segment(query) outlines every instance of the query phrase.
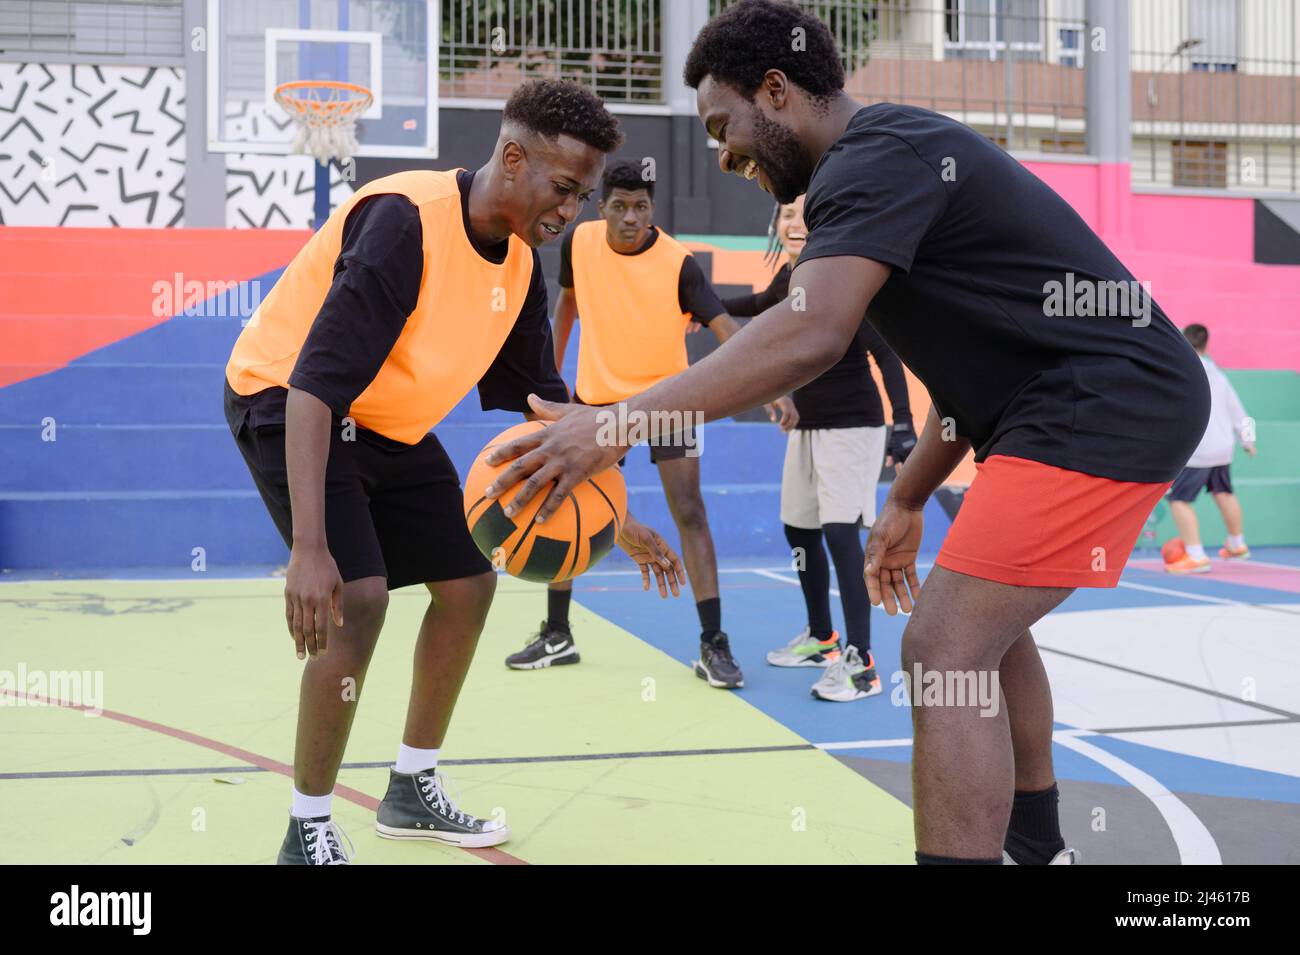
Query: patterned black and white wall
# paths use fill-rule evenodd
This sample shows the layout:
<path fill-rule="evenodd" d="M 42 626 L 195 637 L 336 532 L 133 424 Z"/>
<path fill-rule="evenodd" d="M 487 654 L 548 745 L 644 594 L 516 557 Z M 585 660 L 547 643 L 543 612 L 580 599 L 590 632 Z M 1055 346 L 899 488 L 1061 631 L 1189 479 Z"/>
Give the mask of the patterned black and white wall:
<path fill-rule="evenodd" d="M 0 63 L 0 223 L 14 225 L 133 226 L 173 226 L 182 224 L 184 171 L 184 84 L 182 72 L 176 68 L 92 66 L 64 64 Z"/>
<path fill-rule="evenodd" d="M 185 71 L 174 67 L 114 66 L 20 63 L 0 63 L 0 225 L 163 227 L 185 225 Z M 310 157 L 230 154 L 225 161 L 225 225 L 236 228 L 310 228 L 314 202 L 314 162 Z M 332 173 L 331 202 L 336 205 L 353 192 L 336 166 Z M 288 122 L 281 118 L 262 115 L 249 121 Z"/>

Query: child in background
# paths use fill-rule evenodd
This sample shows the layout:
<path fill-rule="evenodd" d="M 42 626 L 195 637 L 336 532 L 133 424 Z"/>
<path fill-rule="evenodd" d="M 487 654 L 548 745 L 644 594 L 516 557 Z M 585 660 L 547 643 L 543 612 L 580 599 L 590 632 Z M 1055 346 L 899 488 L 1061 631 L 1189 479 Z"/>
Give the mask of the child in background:
<path fill-rule="evenodd" d="M 1170 494 L 1172 516 L 1186 549 L 1185 557 L 1165 566 L 1166 571 L 1175 574 L 1208 573 L 1211 565 L 1200 539 L 1198 522 L 1192 503 L 1203 488 L 1208 488 L 1222 516 L 1228 536 L 1218 555 L 1225 559 L 1246 559 L 1251 555 L 1244 539 L 1242 509 L 1232 490 L 1229 467 L 1237 440 L 1252 457 L 1256 453 L 1253 424 L 1227 377 L 1207 355 L 1208 331 L 1203 324 L 1191 324 L 1184 329 L 1184 335 L 1196 351 L 1205 367 L 1211 391 L 1211 411 L 1205 434 L 1186 466 L 1173 483 Z"/>

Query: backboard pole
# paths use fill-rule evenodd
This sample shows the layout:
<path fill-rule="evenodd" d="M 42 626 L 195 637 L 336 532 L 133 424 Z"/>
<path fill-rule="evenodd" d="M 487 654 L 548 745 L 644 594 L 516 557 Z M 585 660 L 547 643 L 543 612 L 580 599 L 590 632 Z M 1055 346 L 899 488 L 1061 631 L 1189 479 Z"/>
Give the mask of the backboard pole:
<path fill-rule="evenodd" d="M 330 168 L 329 164 L 317 161 L 315 165 L 314 200 L 314 219 L 313 228 L 318 231 L 328 218 L 330 214 Z"/>

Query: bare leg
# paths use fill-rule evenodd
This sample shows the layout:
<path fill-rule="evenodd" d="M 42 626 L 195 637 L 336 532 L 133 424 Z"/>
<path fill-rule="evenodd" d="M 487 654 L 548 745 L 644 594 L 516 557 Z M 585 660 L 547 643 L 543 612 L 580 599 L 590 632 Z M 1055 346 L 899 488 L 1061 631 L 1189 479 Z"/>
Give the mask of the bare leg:
<path fill-rule="evenodd" d="M 1051 787 L 1055 780 L 1052 759 L 1052 740 L 1053 708 L 1049 681 L 1031 633 L 1027 629 L 1012 645 L 1002 658 L 999 680 L 1008 715 L 1014 761 L 1014 788 L 1018 791 L 1041 791 Z"/>
<path fill-rule="evenodd" d="M 903 637 L 903 665 L 912 679 L 914 737 L 913 782 L 917 849 L 927 854 L 970 859 L 1000 858 L 1011 809 L 1015 777 L 1013 744 L 1008 711 L 1000 691 L 989 700 L 945 698 L 942 705 L 924 705 L 929 672 L 943 683 L 989 688 L 1007 653 L 1031 625 L 1069 596 L 1070 588 L 1020 587 L 991 582 L 935 567 L 926 581 Z M 1034 741 L 1050 730 L 1050 718 L 1041 707 L 1025 706 L 1023 721 L 1017 716 L 1018 734 L 1033 753 Z M 1034 688 L 1035 680 L 1021 659 L 1022 649 L 1012 659 L 1013 689 Z M 923 681 L 915 683 L 918 666 Z"/>
<path fill-rule="evenodd" d="M 294 788 L 306 795 L 325 795 L 332 792 L 341 763 L 367 669 L 385 617 L 388 602 L 387 581 L 381 577 L 368 577 L 346 583 L 343 589 L 344 627 L 339 628 L 330 620 L 326 653 L 308 657 L 301 682 L 294 764 Z"/>
<path fill-rule="evenodd" d="M 1191 503 L 1178 501 L 1170 501 L 1171 514 L 1181 538 L 1186 546 L 1198 546 L 1200 542 L 1198 519 Z"/>
<path fill-rule="evenodd" d="M 1241 536 L 1243 532 L 1243 518 L 1240 503 L 1233 493 L 1217 493 L 1212 496 L 1222 516 L 1228 534 L 1232 536 Z"/>
<path fill-rule="evenodd" d="M 658 462 L 658 466 L 668 505 L 681 537 L 682 555 L 696 602 L 719 596 L 715 549 L 700 488 L 700 470 L 698 456 Z"/>
<path fill-rule="evenodd" d="M 402 742 L 408 746 L 423 749 L 436 749 L 442 746 L 453 710 L 487 616 L 496 584 L 496 573 L 489 572 L 472 577 L 427 584 L 432 599 L 423 619 L 415 649 L 411 694 Z"/>

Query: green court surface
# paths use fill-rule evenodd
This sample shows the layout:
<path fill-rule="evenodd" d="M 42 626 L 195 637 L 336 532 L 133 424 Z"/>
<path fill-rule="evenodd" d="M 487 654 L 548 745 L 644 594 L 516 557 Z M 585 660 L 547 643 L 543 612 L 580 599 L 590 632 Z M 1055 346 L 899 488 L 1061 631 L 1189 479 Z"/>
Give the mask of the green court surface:
<path fill-rule="evenodd" d="M 691 863 L 728 862 L 912 862 L 911 812 L 905 805 L 734 694 L 708 688 L 681 663 L 576 604 L 574 622 L 582 627 L 584 665 L 536 673 L 509 672 L 501 662 L 535 627 L 543 604 L 541 587 L 502 577 L 489 621 L 457 709 L 442 759 L 466 809 L 483 816 L 503 812 L 515 835 L 498 854 L 380 840 L 373 832 L 373 801 L 382 796 L 404 720 L 412 645 L 428 598 L 421 587 L 395 592 L 346 754 L 334 816 L 356 845 L 356 863 L 608 862 Z M 102 673 L 102 715 L 93 717 L 68 707 L 16 705 L 11 692 L 0 703 L 0 863 L 270 863 L 285 831 L 290 782 L 282 773 L 291 760 L 300 664 L 282 624 L 282 580 L 16 582 L 0 586 L 0 671 Z"/>

